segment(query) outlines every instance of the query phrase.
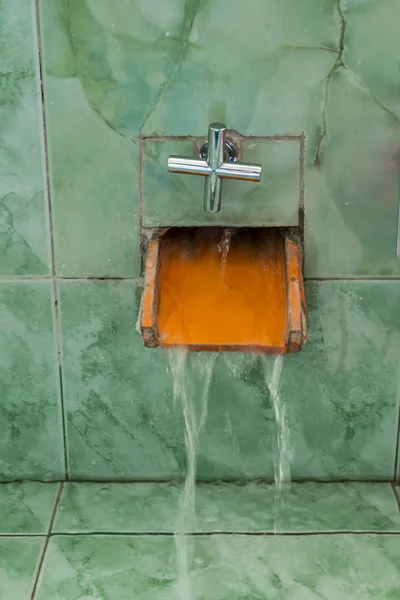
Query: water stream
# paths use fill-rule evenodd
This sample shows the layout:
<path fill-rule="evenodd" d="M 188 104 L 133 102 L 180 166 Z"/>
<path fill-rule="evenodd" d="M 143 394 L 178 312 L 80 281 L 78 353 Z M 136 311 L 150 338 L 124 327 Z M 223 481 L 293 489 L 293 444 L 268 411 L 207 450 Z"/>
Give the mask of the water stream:
<path fill-rule="evenodd" d="M 195 495 L 197 456 L 199 436 L 206 422 L 208 407 L 208 394 L 214 362 L 216 357 L 216 353 L 191 353 L 190 360 L 193 364 L 189 366 L 188 351 L 184 348 L 167 351 L 173 381 L 173 391 L 174 403 L 181 406 L 185 427 L 185 437 L 187 468 L 186 476 L 180 499 L 180 508 L 174 536 L 178 576 L 178 593 L 180 600 L 195 600 L 195 595 L 192 588 L 190 574 L 193 550 L 193 538 L 189 535 L 195 528 Z"/>
<path fill-rule="evenodd" d="M 193 557 L 194 538 L 190 534 L 196 529 L 195 516 L 195 496 L 197 457 L 200 434 L 206 422 L 208 409 L 208 396 L 213 368 L 217 353 L 189 353 L 184 347 L 167 352 L 173 383 L 173 396 L 175 405 L 180 407 L 184 419 L 187 472 L 180 498 L 180 507 L 174 535 L 178 580 L 177 594 L 180 600 L 196 600 L 190 575 Z M 283 362 L 283 354 L 274 357 L 266 356 L 260 357 L 264 375 L 265 384 L 269 391 L 277 428 L 274 462 L 275 495 L 274 518 L 274 531 L 278 532 L 283 489 L 289 485 L 291 480 L 289 432 L 286 415 L 286 407 L 279 391 Z M 245 357 L 256 359 L 256 355 L 241 355 Z M 237 366 L 235 361 L 231 361 L 233 367 Z M 238 376 L 235 369 L 233 376 Z"/>
<path fill-rule="evenodd" d="M 222 235 L 221 240 L 218 246 L 218 251 L 222 254 L 221 261 L 221 278 L 223 278 L 225 272 L 228 254 L 231 244 L 232 238 L 234 233 L 233 229 L 225 228 Z"/>
<path fill-rule="evenodd" d="M 279 529 L 279 518 L 282 505 L 282 492 L 284 488 L 289 487 L 291 480 L 290 457 L 291 459 L 289 431 L 286 415 L 286 406 L 280 395 L 279 389 L 283 364 L 283 355 L 276 355 L 271 362 L 271 357 L 265 356 L 263 358 L 265 382 L 269 390 L 277 428 L 276 448 L 274 458 L 275 503 L 274 512 L 274 528 L 275 534 Z"/>

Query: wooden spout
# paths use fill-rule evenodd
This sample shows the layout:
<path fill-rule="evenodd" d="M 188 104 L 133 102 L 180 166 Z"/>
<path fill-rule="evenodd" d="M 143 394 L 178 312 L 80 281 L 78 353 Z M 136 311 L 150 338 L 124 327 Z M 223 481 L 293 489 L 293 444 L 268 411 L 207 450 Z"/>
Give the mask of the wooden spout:
<path fill-rule="evenodd" d="M 302 250 L 298 239 L 273 228 L 238 230 L 233 234 L 225 266 L 223 264 L 220 244 L 224 230 L 220 228 L 199 228 L 195 229 L 171 229 L 159 240 L 149 242 L 145 271 L 145 284 L 142 307 L 141 328 L 145 345 L 149 347 L 161 346 L 168 347 L 187 346 L 190 350 L 237 351 L 251 351 L 269 353 L 282 353 L 300 351 L 306 340 L 305 304 L 302 271 Z"/>

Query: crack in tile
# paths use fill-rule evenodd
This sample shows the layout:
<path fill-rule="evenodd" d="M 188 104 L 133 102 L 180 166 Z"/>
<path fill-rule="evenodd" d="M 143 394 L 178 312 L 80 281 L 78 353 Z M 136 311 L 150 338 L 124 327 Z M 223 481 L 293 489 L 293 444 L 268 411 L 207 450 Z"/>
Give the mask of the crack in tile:
<path fill-rule="evenodd" d="M 339 49 L 327 46 L 305 46 L 289 45 L 285 45 L 280 47 L 284 50 L 309 50 L 313 51 L 317 50 L 321 50 L 337 54 L 339 54 Z"/>
<path fill-rule="evenodd" d="M 339 50 L 337 58 L 327 76 L 325 81 L 324 92 L 324 98 L 322 110 L 322 124 L 316 147 L 314 162 L 315 167 L 320 168 L 321 164 L 321 160 L 322 146 L 327 134 L 327 128 L 326 117 L 329 95 L 329 90 L 333 74 L 338 70 L 342 68 L 350 74 L 358 85 L 370 96 L 374 103 L 378 106 L 400 125 L 400 118 L 379 100 L 369 87 L 365 83 L 362 78 L 346 65 L 343 59 L 344 49 L 344 41 L 347 25 L 342 0 L 337 0 L 336 6 L 340 19 L 340 24 Z"/>
<path fill-rule="evenodd" d="M 338 55 L 334 63 L 325 80 L 324 93 L 324 98 L 322 112 L 322 125 L 320 134 L 317 142 L 314 162 L 314 166 L 319 168 L 321 164 L 321 154 L 322 144 L 326 136 L 327 132 L 326 116 L 329 93 L 329 89 L 332 77 L 335 71 L 340 68 L 345 66 L 343 61 L 344 43 L 344 38 L 346 30 L 346 21 L 344 15 L 344 11 L 341 4 L 341 0 L 337 0 L 336 5 L 340 20 L 340 33 L 338 47 L 339 48 Z"/>
<path fill-rule="evenodd" d="M 85 93 L 86 100 L 87 98 L 88 105 L 93 112 L 104 122 L 106 126 L 121 137 L 127 140 L 136 144 L 136 139 L 128 136 L 124 134 L 120 131 L 101 113 L 100 109 L 96 108 L 89 100 L 86 94 Z"/>

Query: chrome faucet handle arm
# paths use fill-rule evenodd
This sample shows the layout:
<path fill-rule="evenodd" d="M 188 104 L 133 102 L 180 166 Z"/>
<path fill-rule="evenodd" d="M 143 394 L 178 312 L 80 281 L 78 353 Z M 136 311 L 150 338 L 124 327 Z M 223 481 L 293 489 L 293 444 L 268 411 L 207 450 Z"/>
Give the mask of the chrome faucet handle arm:
<path fill-rule="evenodd" d="M 207 177 L 205 185 L 204 202 L 204 209 L 206 212 L 215 213 L 219 212 L 221 207 L 222 187 L 222 179 L 227 178 L 258 182 L 261 180 L 261 175 L 262 169 L 261 165 L 235 162 L 224 162 L 224 158 L 226 145 L 226 126 L 221 123 L 212 123 L 209 127 L 208 136 L 207 155 L 206 159 L 176 156 L 170 156 L 168 160 L 168 171 L 175 173 L 179 173 L 199 175 Z"/>

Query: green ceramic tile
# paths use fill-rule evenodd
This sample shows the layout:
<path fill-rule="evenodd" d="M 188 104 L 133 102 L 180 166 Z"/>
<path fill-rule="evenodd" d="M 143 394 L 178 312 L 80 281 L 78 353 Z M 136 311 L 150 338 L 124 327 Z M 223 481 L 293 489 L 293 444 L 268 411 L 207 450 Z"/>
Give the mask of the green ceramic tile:
<path fill-rule="evenodd" d="M 0 76 L 0 275 L 47 275 L 49 271 L 49 252 L 48 221 L 44 191 L 45 187 L 45 179 L 42 161 L 42 148 L 43 140 L 41 114 L 41 101 L 39 87 L 36 29 L 34 14 L 34 3 L 23 0 L 16 0 L 12 3 L 2 0 L 0 4 L 0 53 L 1 57 Z"/>
<path fill-rule="evenodd" d="M 0 534 L 19 534 L 26 533 L 35 534 L 42 533 L 47 534 L 54 506 L 58 488 L 58 484 L 33 482 L 0 484 Z"/>
<path fill-rule="evenodd" d="M 1 406 L 0 433 L 1 444 L 0 463 L 0 480 L 63 478 L 63 455 L 58 373 L 52 327 L 51 283 L 45 282 L 41 283 L 27 282 L 10 283 L 2 282 L 0 286 L 0 312 L 2 323 L 0 338 L 0 372 Z"/>
<path fill-rule="evenodd" d="M 276 523 L 273 515 L 277 515 L 280 531 L 290 532 L 331 531 L 400 531 L 400 513 L 390 484 L 352 483 L 345 484 L 337 483 L 293 483 L 290 488 L 284 490 L 281 503 L 275 507 L 275 486 L 252 482 L 245 485 L 223 483 L 217 484 L 197 484 L 196 489 L 196 520 L 194 532 L 247 532 L 274 531 Z M 169 483 L 114 483 L 66 483 L 53 531 L 65 533 L 84 532 L 142 532 L 169 533 L 174 532 L 178 518 L 181 485 Z"/>
<path fill-rule="evenodd" d="M 67 409 L 70 468 L 72 476 L 87 479 L 111 478 L 122 479 L 137 477 L 145 479 L 164 478 L 182 473 L 181 461 L 183 440 L 179 440 L 180 425 L 172 405 L 172 392 L 163 351 L 148 352 L 144 350 L 142 340 L 135 330 L 137 315 L 134 282 L 69 283 L 63 282 L 60 286 L 61 314 L 62 321 L 65 399 Z"/>
<path fill-rule="evenodd" d="M 346 23 L 346 46 L 344 55 L 347 68 L 351 69 L 382 105 L 389 110 L 400 120 L 400 111 L 395 83 L 399 65 L 397 58 L 400 52 L 400 41 L 393 24 L 400 19 L 400 4 L 395 0 L 387 0 L 383 3 L 369 2 L 360 2 L 356 0 L 347 0 Z M 371 27 L 374 27 L 374 37 L 370 37 Z"/>
<path fill-rule="evenodd" d="M 308 283 L 309 338 L 304 352 L 285 357 L 282 374 L 281 397 L 286 406 L 290 438 L 292 477 L 299 479 L 392 479 L 396 441 L 397 351 L 399 344 L 398 282 L 332 282 Z M 60 284 L 66 405 L 68 414 L 68 434 L 72 477 L 96 479 L 166 479 L 181 475 L 185 469 L 184 432 L 180 407 L 172 401 L 172 377 L 167 373 L 168 355 L 160 349 L 145 349 L 135 327 L 137 312 L 134 284 L 129 282 L 73 283 Z M 216 357 L 210 384 L 207 421 L 200 439 L 197 474 L 200 480 L 273 478 L 277 429 L 273 410 L 266 384 L 266 371 L 274 358 L 225 353 Z M 201 369 L 211 358 L 201 353 L 192 353 L 187 361 L 190 392 L 198 403 L 202 392 Z"/>
<path fill-rule="evenodd" d="M 327 131 L 321 154 L 321 169 L 310 166 L 306 171 L 305 228 L 305 273 L 307 277 L 400 276 L 400 263 L 396 251 L 399 202 L 399 180 L 395 156 L 400 130 L 400 125 L 389 116 L 351 73 L 341 70 L 332 76 L 326 113 Z"/>
<path fill-rule="evenodd" d="M 131 138 L 141 130 L 148 134 L 206 135 L 210 120 L 224 120 L 243 134 L 264 135 L 286 133 L 298 133 L 310 123 L 314 124 L 322 97 L 324 80 L 336 58 L 340 35 L 340 20 L 335 0 L 324 0 L 317 5 L 313 0 L 305 0 L 300 4 L 292 0 L 277 3 L 272 0 L 251 0 L 250 9 L 239 0 L 231 0 L 228 14 L 224 0 L 206 3 L 195 0 L 178 0 L 161 6 L 154 0 L 147 2 L 136 0 L 115 2 L 111 8 L 107 0 L 70 0 L 41 0 L 44 30 L 47 71 L 63 77 L 74 77 L 82 83 L 87 102 L 109 123 L 110 127 Z"/>
<path fill-rule="evenodd" d="M 191 587 L 195 598 L 211 600 L 253 598 L 275 600 L 294 598 L 334 600 L 341 598 L 348 600 L 396 598 L 400 595 L 399 571 L 400 567 L 400 536 L 368 535 L 340 535 L 287 537 L 271 536 L 222 536 L 199 537 L 193 540 L 194 552 L 191 571 Z M 86 597 L 94 600 L 140 598 L 144 600 L 170 600 L 180 597 L 174 553 L 174 543 L 171 537 L 156 536 L 148 537 L 60 537 L 52 538 L 49 546 L 38 594 L 38 600 L 71 600 Z"/>
<path fill-rule="evenodd" d="M 397 351 L 400 341 L 400 325 L 398 308 L 399 282 L 326 282 L 307 284 L 307 292 L 309 336 L 305 349 L 299 354 L 286 357 L 283 368 L 281 395 L 286 402 L 293 432 L 292 473 L 307 478 L 393 479 L 396 436 L 398 370 Z"/>
<path fill-rule="evenodd" d="M 85 48 L 74 34 L 75 26 L 87 36 L 85 14 L 89 9 L 86 2 L 57 2 L 42 0 L 41 7 L 45 77 L 44 83 L 54 226 L 56 268 L 59 276 L 93 276 L 134 277 L 139 274 L 139 261 L 137 231 L 137 149 L 134 141 L 114 127 L 110 116 L 102 113 L 106 95 L 111 91 L 106 81 L 106 71 L 112 72 L 101 62 L 106 43 L 101 36 L 95 39 L 89 37 Z M 86 78 L 85 56 L 96 63 L 96 85 L 101 81 L 102 92 L 96 91 L 97 100 L 87 95 L 92 84 L 89 73 Z M 118 110 L 118 100 L 114 110 L 116 116 Z M 118 91 L 115 96 L 124 102 Z M 83 77 L 77 76 L 81 68 Z"/>
<path fill-rule="evenodd" d="M 231 1 L 228 15 L 223 0 L 218 0 L 210 4 L 192 1 L 189 5 L 195 14 L 181 39 L 181 50 L 175 60 L 175 68 L 166 73 L 160 85 L 160 94 L 147 112 L 142 127 L 144 133 L 185 134 L 204 135 L 211 120 L 223 120 L 244 134 L 263 135 L 299 133 L 303 129 L 310 130 L 313 136 L 322 94 L 322 83 L 335 60 L 340 31 L 339 17 L 331 0 L 326 0 L 318 5 L 309 0 L 300 5 L 292 0 L 278 3 L 272 1 L 252 0 L 250 7 L 237 0 Z"/>
<path fill-rule="evenodd" d="M 244 226 L 289 226 L 298 224 L 299 200 L 299 141 L 272 141 L 242 140 L 241 145 L 241 161 L 262 164 L 263 170 L 261 183 L 225 180 L 223 184 L 223 197 L 221 211 L 216 214 L 206 213 L 203 208 L 204 186 L 204 177 L 168 173 L 167 168 L 168 157 L 173 154 L 177 155 L 192 156 L 197 155 L 192 141 L 176 141 L 172 140 L 156 141 L 150 139 L 143 142 L 143 224 L 149 227 L 162 226 L 221 225 Z"/>
<path fill-rule="evenodd" d="M 35 571 L 38 564 L 41 550 L 45 539 L 39 537 L 33 538 L 0 538 L 0 598 L 7 600 L 11 599 L 26 600 L 30 600 L 34 579 Z"/>

